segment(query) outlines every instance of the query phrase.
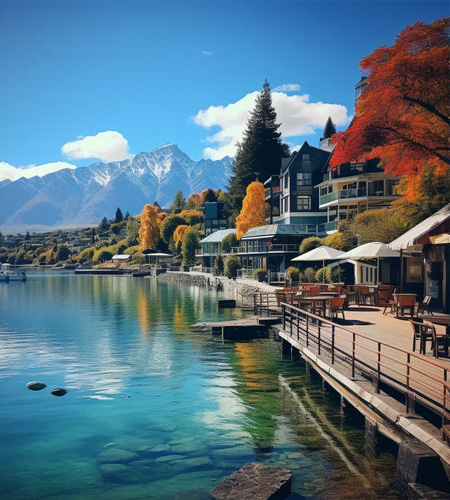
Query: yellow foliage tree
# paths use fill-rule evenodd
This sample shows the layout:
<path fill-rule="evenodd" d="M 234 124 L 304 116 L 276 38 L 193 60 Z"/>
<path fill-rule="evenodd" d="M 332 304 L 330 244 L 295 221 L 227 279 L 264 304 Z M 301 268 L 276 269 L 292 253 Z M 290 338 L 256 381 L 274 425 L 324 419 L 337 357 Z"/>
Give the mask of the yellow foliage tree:
<path fill-rule="evenodd" d="M 173 234 L 173 240 L 175 244 L 178 244 L 182 242 L 183 237 L 186 233 L 188 231 L 192 228 L 191 227 L 186 225 L 178 225 Z"/>
<path fill-rule="evenodd" d="M 161 222 L 158 216 L 158 207 L 154 206 L 150 204 L 146 204 L 140 217 L 141 221 L 141 224 L 139 232 L 139 242 L 142 250 L 155 249 L 160 237 L 160 224 Z"/>
<path fill-rule="evenodd" d="M 250 228 L 265 225 L 265 190 L 263 184 L 259 182 L 253 182 L 248 185 L 242 206 L 242 210 L 236 220 L 236 225 L 237 231 L 236 235 L 239 240 Z"/>

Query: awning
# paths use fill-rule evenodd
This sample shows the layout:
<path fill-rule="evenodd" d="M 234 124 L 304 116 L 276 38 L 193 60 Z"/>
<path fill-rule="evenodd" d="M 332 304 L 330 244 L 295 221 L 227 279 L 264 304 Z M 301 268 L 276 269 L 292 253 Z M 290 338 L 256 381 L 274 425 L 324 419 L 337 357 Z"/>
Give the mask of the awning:
<path fill-rule="evenodd" d="M 434 214 L 412 228 L 389 244 L 389 248 L 396 250 L 405 250 L 412 246 L 422 237 L 426 235 L 441 224 L 450 219 L 450 203 Z"/>

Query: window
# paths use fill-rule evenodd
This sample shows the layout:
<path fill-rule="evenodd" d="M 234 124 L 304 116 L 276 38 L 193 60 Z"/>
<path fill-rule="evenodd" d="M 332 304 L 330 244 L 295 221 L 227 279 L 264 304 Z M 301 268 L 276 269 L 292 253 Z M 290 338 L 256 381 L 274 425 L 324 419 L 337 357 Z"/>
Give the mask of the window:
<path fill-rule="evenodd" d="M 309 162 L 310 158 L 310 155 L 308 154 L 304 154 L 302 155 L 302 159 L 303 161 L 308 160 Z"/>
<path fill-rule="evenodd" d="M 310 186 L 311 184 L 311 173 L 303 172 L 305 173 L 297 173 L 297 187 L 304 186 Z"/>
<path fill-rule="evenodd" d="M 284 177 L 284 188 L 287 189 L 288 187 L 288 175 L 287 173 Z"/>
<path fill-rule="evenodd" d="M 311 208 L 311 197 L 309 196 L 297 196 L 297 211 L 301 211 L 310 210 Z"/>

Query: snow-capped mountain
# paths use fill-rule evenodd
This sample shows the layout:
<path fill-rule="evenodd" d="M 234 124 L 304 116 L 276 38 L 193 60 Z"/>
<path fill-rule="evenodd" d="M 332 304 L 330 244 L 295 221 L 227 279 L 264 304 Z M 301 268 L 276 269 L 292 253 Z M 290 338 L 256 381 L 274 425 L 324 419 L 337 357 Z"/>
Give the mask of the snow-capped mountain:
<path fill-rule="evenodd" d="M 194 161 L 174 144 L 169 144 L 158 148 L 148 153 L 140 153 L 129 159 L 123 161 L 107 163 L 96 163 L 89 166 L 63 170 L 40 177 L 22 178 L 12 182 L 4 182 L 0 184 L 0 230 L 42 229 L 46 227 L 64 227 L 96 224 L 105 216 L 112 218 L 118 205 L 125 212 L 136 214 L 141 211 L 145 203 L 153 203 L 156 199 L 161 206 L 170 205 L 178 189 L 182 189 L 185 196 L 207 188 L 224 189 L 231 174 L 232 159 L 228 157 L 218 161 L 206 160 Z"/>

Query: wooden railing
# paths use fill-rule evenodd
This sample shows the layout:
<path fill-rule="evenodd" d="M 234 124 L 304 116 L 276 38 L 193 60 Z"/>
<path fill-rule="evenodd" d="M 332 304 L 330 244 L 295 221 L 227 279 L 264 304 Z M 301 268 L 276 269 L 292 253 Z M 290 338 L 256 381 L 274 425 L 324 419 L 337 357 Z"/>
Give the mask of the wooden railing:
<path fill-rule="evenodd" d="M 314 348 L 318 355 L 328 354 L 331 364 L 340 363 L 348 367 L 353 378 L 357 372 L 372 380 L 378 394 L 383 383 L 405 397 L 406 413 L 413 412 L 415 401 L 442 418 L 442 429 L 444 436 L 448 439 L 450 432 L 450 386 L 448 376 L 450 365 L 438 360 L 373 338 L 353 331 L 334 322 L 308 312 L 286 303 L 281 303 L 282 322 L 284 333 L 308 347 Z M 266 299 L 268 309 L 270 309 L 270 301 Z M 261 308 L 266 303 L 261 302 Z"/>

